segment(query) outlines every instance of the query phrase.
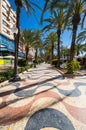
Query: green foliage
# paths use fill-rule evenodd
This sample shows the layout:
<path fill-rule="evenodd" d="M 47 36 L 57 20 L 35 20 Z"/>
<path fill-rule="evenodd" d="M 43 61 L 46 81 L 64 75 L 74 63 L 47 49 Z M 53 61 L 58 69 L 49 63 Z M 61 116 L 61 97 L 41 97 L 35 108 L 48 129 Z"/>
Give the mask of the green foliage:
<path fill-rule="evenodd" d="M 28 66 L 25 66 L 25 70 L 27 70 L 31 68 L 32 66 L 32 64 L 28 64 Z"/>
<path fill-rule="evenodd" d="M 21 67 L 21 73 L 25 71 L 25 67 Z"/>
<path fill-rule="evenodd" d="M 12 77 L 14 73 L 14 71 L 12 70 L 7 70 L 9 71 L 2 72 L 1 71 L 0 76 L 6 77 L 6 79 L 8 79 Z"/>
<path fill-rule="evenodd" d="M 0 73 L 0 82 L 2 82 L 11 78 L 12 76 L 13 78 L 14 70 L 7 70 L 9 71 L 1 72 Z"/>
<path fill-rule="evenodd" d="M 80 62 L 79 62 L 75 59 L 70 62 L 68 61 L 67 63 L 66 61 L 67 69 L 67 73 L 71 74 L 75 73 L 73 72 L 79 70 L 81 66 L 80 67 Z"/>
<path fill-rule="evenodd" d="M 6 77 L 2 76 L 0 76 L 0 83 L 6 80 Z"/>
<path fill-rule="evenodd" d="M 18 72 L 21 73 L 31 68 L 32 68 L 32 64 L 28 64 L 27 66 L 21 67 L 18 69 Z"/>
<path fill-rule="evenodd" d="M 27 63 L 26 59 L 19 59 L 18 61 L 18 65 L 21 67 L 28 66 L 28 61 Z"/>
<path fill-rule="evenodd" d="M 38 64 L 38 60 L 33 60 L 34 65 L 35 64 Z"/>
<path fill-rule="evenodd" d="M 4 80 L 8 80 L 14 76 L 14 70 L 7 70 L 9 71 L 1 72 L 0 73 L 0 83 L 6 81 Z M 25 71 L 26 70 L 27 70 L 32 67 L 32 64 L 30 64 L 30 65 L 18 68 L 18 72 L 21 73 Z"/>
<path fill-rule="evenodd" d="M 53 64 L 51 65 L 57 66 L 58 61 L 59 60 L 55 59 L 54 60 L 53 59 L 51 63 Z"/>

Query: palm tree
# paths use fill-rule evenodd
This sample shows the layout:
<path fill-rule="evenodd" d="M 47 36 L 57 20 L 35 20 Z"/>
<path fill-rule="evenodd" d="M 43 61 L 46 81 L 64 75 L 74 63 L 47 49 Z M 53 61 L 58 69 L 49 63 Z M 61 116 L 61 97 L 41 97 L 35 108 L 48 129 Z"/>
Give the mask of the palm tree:
<path fill-rule="evenodd" d="M 51 32 L 46 39 L 46 44 L 51 44 L 51 52 L 50 50 L 51 54 L 51 62 L 54 58 L 54 51 L 55 43 L 57 39 L 56 33 L 55 32 Z"/>
<path fill-rule="evenodd" d="M 51 51 L 51 44 L 46 44 L 46 42 L 45 40 L 44 47 L 44 58 L 46 62 L 50 62 L 50 61 L 51 57 L 50 59 Z"/>
<path fill-rule="evenodd" d="M 32 47 L 36 48 L 35 49 L 35 60 L 37 60 L 38 55 L 38 51 L 41 46 L 42 46 L 41 35 L 41 30 L 35 30 L 34 33 L 34 39 L 33 37 L 34 40 L 32 44 Z"/>
<path fill-rule="evenodd" d="M 40 20 L 41 24 L 43 22 L 43 18 L 44 14 L 48 9 L 52 15 L 53 10 L 56 9 L 60 9 L 64 8 L 65 9 L 66 8 L 68 4 L 68 0 L 63 1 L 57 0 L 44 0 L 44 6 L 42 12 L 41 19 Z"/>
<path fill-rule="evenodd" d="M 17 70 L 18 62 L 18 48 L 19 44 L 20 30 L 20 8 L 23 6 L 28 14 L 29 14 L 33 13 L 36 17 L 36 15 L 35 11 L 34 6 L 40 9 L 40 8 L 35 2 L 28 0 L 13 0 L 15 1 L 16 9 L 16 26 L 18 30 L 18 32 L 16 36 L 15 37 L 15 56 L 14 69 L 14 76 L 13 81 L 20 80 L 20 78 L 18 76 L 18 68 Z"/>
<path fill-rule="evenodd" d="M 23 41 L 25 45 L 25 55 L 27 62 L 28 60 L 28 56 L 29 50 L 32 45 L 32 44 L 34 41 L 34 32 L 31 30 L 26 30 L 26 28 L 23 32 Z"/>
<path fill-rule="evenodd" d="M 9 80 L 12 81 L 16 81 L 20 80 L 20 77 L 18 75 L 18 68 L 17 70 L 18 62 L 18 49 L 19 43 L 20 29 L 20 9 L 22 6 L 22 1 L 20 0 L 15 0 L 16 10 L 16 26 L 18 30 L 18 33 L 13 35 L 15 36 L 15 54 L 14 67 L 14 75 L 13 79 Z M 10 11 L 10 10 L 9 9 L 9 11 Z M 8 15 L 9 15 L 9 14 L 8 13 Z"/>
<path fill-rule="evenodd" d="M 61 57 L 64 59 L 68 58 L 66 59 L 69 60 L 70 49 L 66 46 L 67 47 L 61 46 Z"/>
<path fill-rule="evenodd" d="M 74 57 L 75 51 L 75 45 L 76 37 L 78 26 L 81 20 L 81 23 L 83 23 L 83 21 L 86 14 L 86 1 L 84 0 L 75 0 L 77 1 L 73 0 L 70 0 L 69 3 L 67 11 L 67 16 L 66 21 L 67 23 L 68 19 L 70 19 L 73 27 L 72 30 L 72 39 L 70 51 L 70 61 L 72 61 Z M 81 17 L 82 14 L 84 14 L 84 17 L 83 16 Z"/>
<path fill-rule="evenodd" d="M 75 51 L 77 56 L 81 53 L 83 53 L 84 47 L 83 49 L 83 44 L 77 43 L 75 46 Z"/>
<path fill-rule="evenodd" d="M 65 13 L 66 13 L 62 8 L 58 10 L 54 10 L 53 13 L 53 14 L 50 18 L 43 20 L 49 23 L 48 25 L 44 27 L 44 31 L 46 29 L 47 30 L 52 29 L 56 29 L 57 35 L 57 40 L 58 48 L 57 46 L 58 56 L 58 65 L 56 66 L 60 67 L 60 47 L 61 39 L 60 41 L 62 31 L 63 31 L 65 20 Z"/>

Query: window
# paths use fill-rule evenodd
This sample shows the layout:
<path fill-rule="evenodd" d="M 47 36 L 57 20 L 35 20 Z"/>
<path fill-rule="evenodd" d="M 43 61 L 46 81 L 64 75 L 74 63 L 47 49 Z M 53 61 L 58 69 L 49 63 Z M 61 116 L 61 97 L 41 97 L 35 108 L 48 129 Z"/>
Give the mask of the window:
<path fill-rule="evenodd" d="M 7 26 L 7 24 L 3 19 L 2 21 L 3 25 Z"/>
<path fill-rule="evenodd" d="M 6 13 L 6 8 L 2 5 L 3 12 Z"/>
<path fill-rule="evenodd" d="M 2 15 L 3 19 L 7 20 L 6 19 L 6 17 L 3 13 Z"/>

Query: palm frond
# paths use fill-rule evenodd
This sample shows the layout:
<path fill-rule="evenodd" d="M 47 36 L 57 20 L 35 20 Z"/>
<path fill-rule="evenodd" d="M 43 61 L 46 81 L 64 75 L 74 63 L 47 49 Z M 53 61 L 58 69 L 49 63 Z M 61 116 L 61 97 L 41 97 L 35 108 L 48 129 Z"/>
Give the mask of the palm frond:
<path fill-rule="evenodd" d="M 52 30 L 52 28 L 51 24 L 47 25 L 41 30 L 44 31 L 49 31 L 51 28 Z"/>
<path fill-rule="evenodd" d="M 41 17 L 40 20 L 41 25 L 43 22 L 43 20 L 44 14 L 47 8 L 48 4 L 50 0 L 45 0 L 44 7 L 42 11 Z"/>
<path fill-rule="evenodd" d="M 32 13 L 34 15 L 38 23 L 39 23 L 37 14 L 36 13 L 36 9 L 37 7 L 37 9 L 42 10 L 40 6 L 34 2 L 30 0 L 22 0 L 22 2 L 23 6 L 26 11 L 26 12 L 29 17 Z M 35 7 L 36 7 L 35 9 L 34 7 Z"/>
<path fill-rule="evenodd" d="M 78 34 L 76 42 L 78 43 L 79 42 L 80 43 L 85 42 L 86 38 L 86 30 L 83 31 Z"/>

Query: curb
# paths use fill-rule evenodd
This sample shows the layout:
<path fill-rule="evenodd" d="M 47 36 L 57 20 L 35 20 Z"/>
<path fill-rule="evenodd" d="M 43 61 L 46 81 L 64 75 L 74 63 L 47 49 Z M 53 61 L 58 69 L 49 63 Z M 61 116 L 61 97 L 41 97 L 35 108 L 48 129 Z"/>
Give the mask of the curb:
<path fill-rule="evenodd" d="M 80 76 L 84 76 L 85 75 L 79 72 L 78 73 L 79 75 L 67 74 L 64 73 L 64 72 L 53 66 L 52 67 L 57 70 L 60 74 L 62 74 L 63 77 L 66 78 L 64 77 L 71 78 Z"/>

